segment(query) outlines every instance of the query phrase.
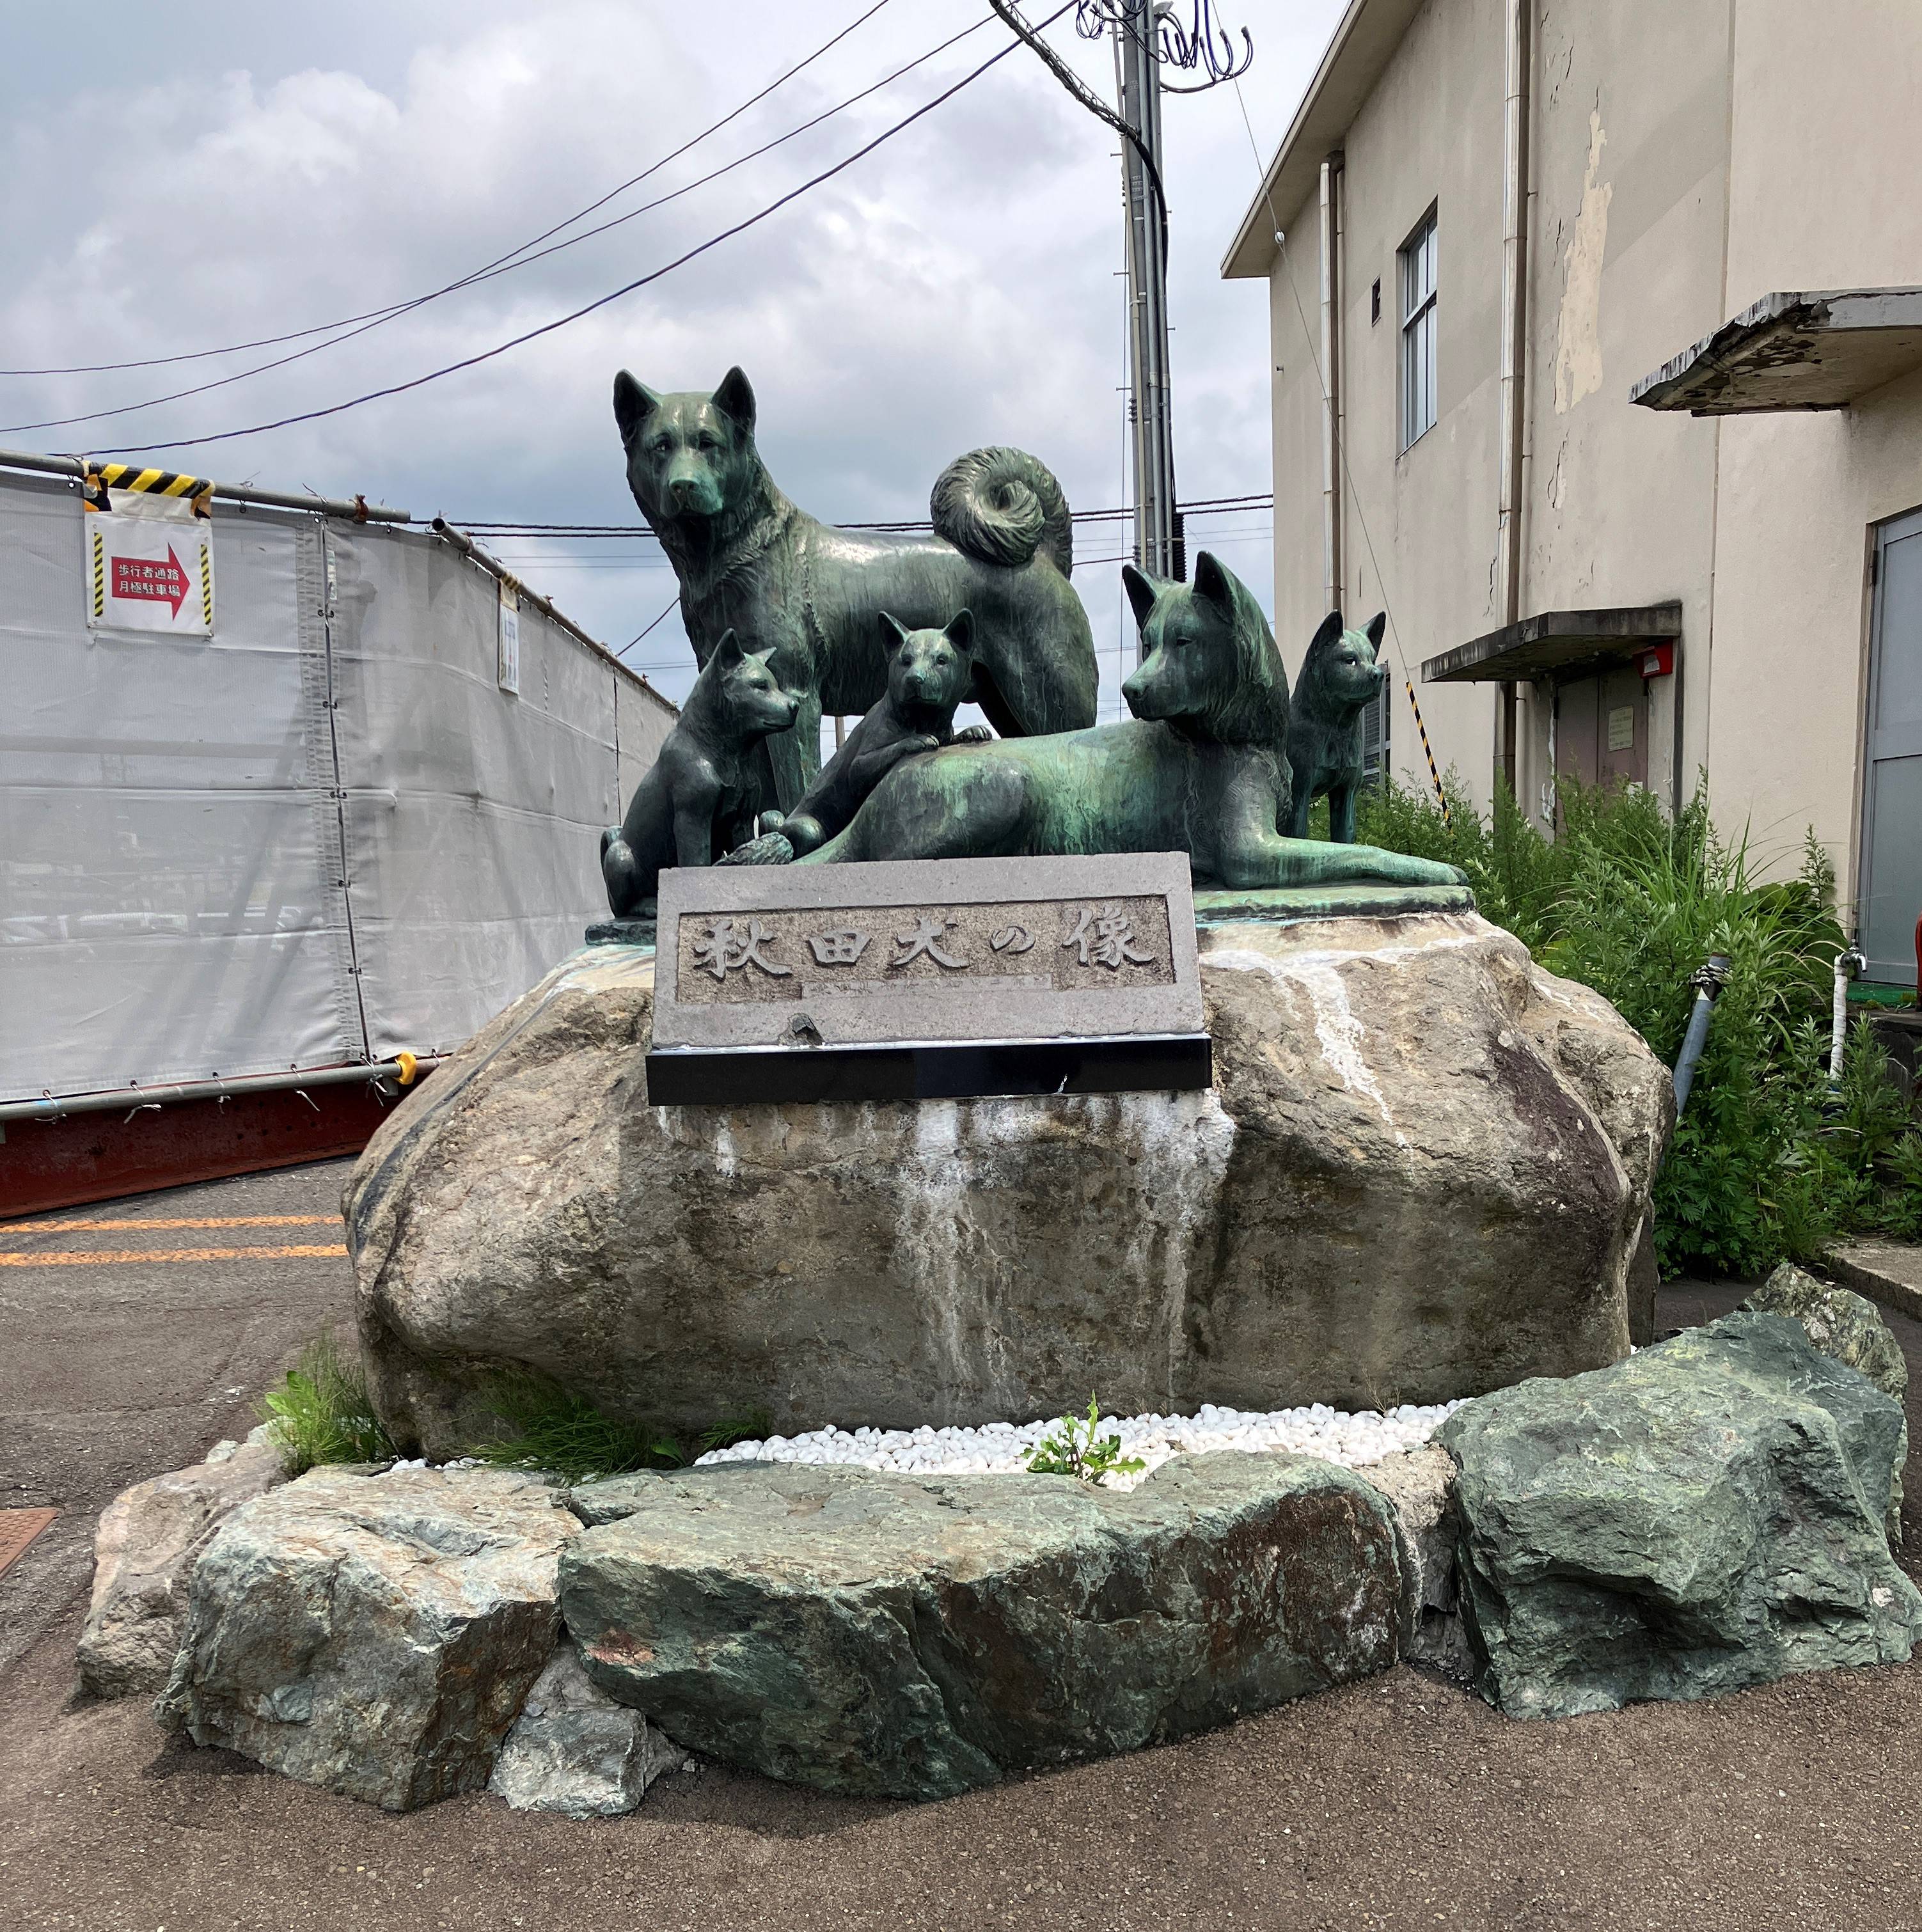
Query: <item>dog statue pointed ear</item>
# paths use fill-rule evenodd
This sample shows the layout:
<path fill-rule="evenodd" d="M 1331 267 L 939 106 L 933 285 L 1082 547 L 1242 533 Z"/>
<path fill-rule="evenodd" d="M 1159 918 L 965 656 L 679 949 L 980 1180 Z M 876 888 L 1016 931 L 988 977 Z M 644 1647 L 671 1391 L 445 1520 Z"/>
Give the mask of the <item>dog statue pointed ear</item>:
<path fill-rule="evenodd" d="M 649 416 L 661 406 L 662 398 L 638 382 L 626 369 L 617 372 L 614 385 L 614 409 L 623 446 L 630 445 Z"/>
<path fill-rule="evenodd" d="M 712 662 L 718 662 L 724 669 L 729 669 L 741 662 L 746 655 L 736 631 L 730 627 L 723 634 L 716 647 Z"/>
<path fill-rule="evenodd" d="M 1386 622 L 1386 610 L 1376 614 L 1365 627 L 1365 634 L 1378 655 L 1384 638 Z"/>
<path fill-rule="evenodd" d="M 730 418 L 746 436 L 752 436 L 755 425 L 755 399 L 747 378 L 738 366 L 731 368 L 710 398 L 714 406 Z"/>
<path fill-rule="evenodd" d="M 972 656 L 974 647 L 975 622 L 970 610 L 964 608 L 956 614 L 945 627 L 944 634 L 949 643 L 957 652 L 965 656 Z"/>
<path fill-rule="evenodd" d="M 1164 586 L 1131 563 L 1125 563 L 1122 569 L 1124 583 L 1138 628 L 1144 628 Z"/>
<path fill-rule="evenodd" d="M 1344 633 L 1344 624 L 1341 614 L 1338 610 L 1332 611 L 1324 619 L 1311 639 L 1308 648 L 1311 655 L 1332 647 Z"/>
<path fill-rule="evenodd" d="M 1202 551 L 1197 558 L 1194 587 L 1196 594 L 1218 608 L 1224 614 L 1232 618 L 1234 609 L 1233 580 L 1227 570 L 1211 553 Z"/>
<path fill-rule="evenodd" d="M 908 628 L 887 611 L 879 613 L 881 644 L 884 656 L 891 658 L 904 644 L 909 634 Z"/>

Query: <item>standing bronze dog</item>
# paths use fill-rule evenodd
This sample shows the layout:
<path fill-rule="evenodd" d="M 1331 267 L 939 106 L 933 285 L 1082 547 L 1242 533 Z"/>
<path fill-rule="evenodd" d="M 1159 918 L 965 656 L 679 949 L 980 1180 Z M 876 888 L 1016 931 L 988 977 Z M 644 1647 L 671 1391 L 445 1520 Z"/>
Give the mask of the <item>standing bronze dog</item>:
<path fill-rule="evenodd" d="M 818 725 L 821 713 L 865 714 L 882 695 L 887 682 L 878 619 L 887 610 L 909 628 L 941 628 L 965 608 L 975 620 L 975 699 L 1004 736 L 1070 730 L 1094 722 L 1098 675 L 1089 619 L 1071 583 L 1071 526 L 1068 506 L 1053 475 L 1033 457 L 1008 448 L 979 450 L 950 464 L 933 487 L 932 535 L 878 533 L 830 528 L 796 508 L 776 488 L 755 448 L 755 401 L 746 377 L 734 368 L 713 393 L 655 394 L 623 370 L 614 379 L 614 400 L 632 495 L 677 571 L 686 630 L 702 664 L 730 627 L 755 650 L 773 649 L 775 674 L 802 701 L 794 728 L 768 740 L 763 754 L 772 803 L 792 811 L 819 765 Z"/>

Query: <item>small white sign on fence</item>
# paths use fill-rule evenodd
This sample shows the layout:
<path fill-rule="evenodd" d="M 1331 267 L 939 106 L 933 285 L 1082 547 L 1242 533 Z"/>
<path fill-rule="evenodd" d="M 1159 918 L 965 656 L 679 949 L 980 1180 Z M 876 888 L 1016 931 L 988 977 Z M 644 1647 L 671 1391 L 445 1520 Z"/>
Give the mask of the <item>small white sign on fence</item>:
<path fill-rule="evenodd" d="M 214 597 L 212 524 L 204 502 L 146 490 L 107 487 L 91 478 L 83 519 L 89 627 L 209 638 L 213 632 Z"/>
<path fill-rule="evenodd" d="M 501 691 L 518 695 L 520 691 L 520 660 L 518 589 L 514 584 L 503 580 L 499 585 L 499 617 L 497 667 L 497 684 Z"/>

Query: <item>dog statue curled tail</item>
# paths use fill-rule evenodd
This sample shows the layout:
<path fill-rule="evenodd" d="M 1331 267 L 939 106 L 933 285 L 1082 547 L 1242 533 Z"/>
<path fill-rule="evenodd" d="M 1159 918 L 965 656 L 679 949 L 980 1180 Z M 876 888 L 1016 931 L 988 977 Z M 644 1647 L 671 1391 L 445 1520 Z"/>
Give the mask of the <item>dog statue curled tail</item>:
<path fill-rule="evenodd" d="M 755 760 L 764 782 L 761 806 L 793 812 L 818 768 L 821 715 L 865 715 L 884 694 L 887 666 L 879 643 L 879 615 L 887 610 L 910 630 L 944 628 L 964 608 L 973 614 L 975 700 L 1004 736 L 1071 730 L 1094 722 L 1098 674 L 1089 620 L 1071 583 L 1071 519 L 1062 489 L 1047 466 L 1023 451 L 978 449 L 948 465 L 932 488 L 930 532 L 874 532 L 830 527 L 798 509 L 777 488 L 755 446 L 756 402 L 746 376 L 734 368 L 712 393 L 657 394 L 623 370 L 614 382 L 614 406 L 633 498 L 676 569 L 686 632 L 702 664 L 729 628 L 772 658 L 780 683 L 801 699 L 794 728 L 770 736 Z"/>
<path fill-rule="evenodd" d="M 1158 580 L 1129 566 L 1123 572 L 1146 655 L 1122 687 L 1134 720 L 1068 734 L 947 747 L 905 760 L 881 780 L 846 830 L 799 863 L 987 856 L 1188 850 L 1197 884 L 1247 890 L 1374 881 L 1421 886 L 1461 884 L 1465 877 L 1454 867 L 1380 849 L 1284 837 L 1290 807 L 1288 680 L 1266 619 L 1252 594 L 1210 553 L 1199 555 L 1193 586 Z"/>

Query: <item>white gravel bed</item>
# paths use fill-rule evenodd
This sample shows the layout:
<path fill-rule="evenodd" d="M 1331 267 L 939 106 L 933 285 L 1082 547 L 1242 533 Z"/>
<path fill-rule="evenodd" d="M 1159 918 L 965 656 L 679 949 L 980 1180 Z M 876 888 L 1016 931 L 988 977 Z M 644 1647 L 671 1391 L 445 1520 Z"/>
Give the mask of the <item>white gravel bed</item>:
<path fill-rule="evenodd" d="M 1256 1414 L 1205 1404 L 1195 1416 L 1102 1417 L 1098 1436 L 1119 1436 L 1123 1456 L 1139 1456 L 1146 1466 L 1137 1474 L 1112 1474 L 1104 1480 L 1110 1488 L 1130 1490 L 1162 1463 L 1179 1454 L 1230 1450 L 1305 1454 L 1355 1468 L 1421 1446 L 1459 1403 L 1404 1405 L 1383 1412 L 1343 1412 L 1321 1405 Z M 863 1426 L 849 1432 L 833 1424 L 798 1436 L 746 1442 L 699 1456 L 696 1466 L 749 1460 L 847 1465 L 911 1474 L 1020 1473 L 1028 1452 L 1059 1424 L 1051 1418 L 1020 1424 L 994 1422 L 980 1427 L 879 1430 Z"/>

